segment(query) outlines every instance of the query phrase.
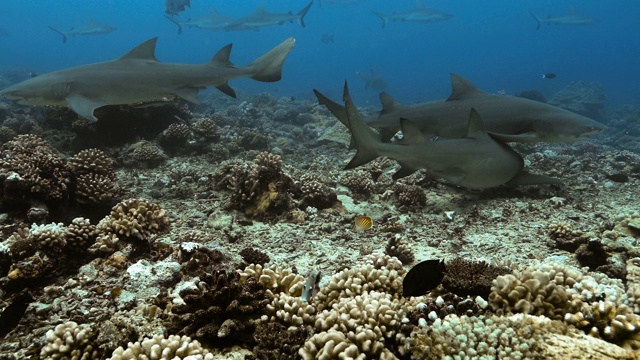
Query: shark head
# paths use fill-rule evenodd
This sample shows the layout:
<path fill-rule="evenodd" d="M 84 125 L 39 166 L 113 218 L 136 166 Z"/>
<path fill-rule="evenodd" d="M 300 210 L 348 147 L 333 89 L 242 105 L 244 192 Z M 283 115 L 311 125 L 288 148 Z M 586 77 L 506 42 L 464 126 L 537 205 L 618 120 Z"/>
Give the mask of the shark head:
<path fill-rule="evenodd" d="M 0 90 L 0 96 L 10 100 L 12 100 L 22 105 L 64 105 L 66 96 L 69 93 L 70 83 L 52 84 L 49 86 L 43 86 L 41 79 L 39 77 L 35 77 Z"/>
<path fill-rule="evenodd" d="M 558 142 L 572 142 L 582 138 L 597 134 L 607 129 L 607 126 L 589 118 L 567 111 L 559 112 L 555 111 L 552 116 L 546 116 L 533 123 L 536 132 L 547 141 Z"/>

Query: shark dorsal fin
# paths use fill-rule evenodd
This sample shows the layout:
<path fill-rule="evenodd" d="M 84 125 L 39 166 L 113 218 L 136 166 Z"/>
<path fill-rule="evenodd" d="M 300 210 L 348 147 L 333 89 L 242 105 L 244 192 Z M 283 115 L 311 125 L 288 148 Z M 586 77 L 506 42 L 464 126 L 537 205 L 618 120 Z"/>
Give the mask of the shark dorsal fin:
<path fill-rule="evenodd" d="M 267 12 L 265 8 L 265 7 L 264 3 L 260 3 L 257 8 L 256 10 L 256 14 L 263 14 Z"/>
<path fill-rule="evenodd" d="M 458 75 L 451 73 L 452 92 L 447 101 L 458 100 L 465 99 L 477 95 L 484 94 L 484 92 L 475 87 L 471 82 L 463 78 Z"/>
<path fill-rule="evenodd" d="M 385 92 L 381 92 L 379 96 L 382 104 L 382 110 L 380 111 L 380 115 L 391 113 L 402 105 L 398 102 L 391 96 Z"/>
<path fill-rule="evenodd" d="M 233 64 L 229 60 L 232 47 L 232 44 L 228 44 L 222 48 L 214 55 L 209 63 L 215 63 L 220 65 L 229 66 L 233 66 Z"/>
<path fill-rule="evenodd" d="M 118 59 L 119 60 L 128 60 L 132 59 L 141 60 L 158 61 L 155 56 L 155 51 L 156 43 L 158 38 L 155 37 L 140 44 Z"/>
<path fill-rule="evenodd" d="M 420 129 L 414 123 L 407 119 L 401 117 L 400 122 L 401 128 L 403 135 L 401 142 L 403 144 L 415 144 L 426 143 L 427 141 L 423 135 Z"/>
<path fill-rule="evenodd" d="M 484 136 L 488 136 L 483 122 L 478 112 L 473 108 L 472 108 L 469 115 L 467 132 L 465 137 L 468 138 L 477 139 Z"/>

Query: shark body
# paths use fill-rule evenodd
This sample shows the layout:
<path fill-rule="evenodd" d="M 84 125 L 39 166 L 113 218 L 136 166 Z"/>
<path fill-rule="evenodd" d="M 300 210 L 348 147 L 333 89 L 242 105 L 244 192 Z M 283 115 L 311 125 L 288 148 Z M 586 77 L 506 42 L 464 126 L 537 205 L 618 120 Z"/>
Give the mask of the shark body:
<path fill-rule="evenodd" d="M 48 26 L 51 30 L 59 34 L 63 37 L 63 43 L 66 43 L 69 37 L 81 35 L 96 35 L 107 34 L 112 32 L 116 30 L 116 28 L 104 23 L 96 22 L 90 19 L 87 23 L 79 27 L 75 27 L 68 31 L 63 31 L 51 26 Z"/>
<path fill-rule="evenodd" d="M 312 0 L 301 10 L 295 14 L 291 12 L 287 13 L 271 13 L 266 11 L 264 4 L 260 4 L 255 13 L 236 20 L 225 27 L 225 30 L 231 31 L 254 30 L 258 30 L 261 28 L 276 25 L 281 25 L 287 22 L 297 21 L 302 27 L 306 27 L 304 22 L 304 18 L 313 4 L 313 0 Z"/>
<path fill-rule="evenodd" d="M 159 62 L 155 57 L 156 38 L 152 38 L 139 45 L 120 58 L 110 61 L 69 68 L 37 76 L 1 90 L 0 95 L 24 105 L 68 105 L 79 115 L 90 120 L 97 121 L 93 113 L 95 109 L 105 105 L 128 104 L 154 100 L 174 95 L 191 102 L 197 102 L 196 96 L 198 91 L 208 86 L 214 86 L 226 94 L 235 97 L 235 91 L 227 84 L 229 80 L 242 77 L 249 77 L 258 81 L 271 82 L 280 80 L 282 65 L 295 44 L 295 39 L 289 38 L 247 66 L 241 67 L 234 66 L 229 59 L 231 44 L 224 47 L 215 54 L 209 63 L 203 64 L 184 64 Z"/>
<path fill-rule="evenodd" d="M 219 14 L 216 10 L 212 10 L 212 12 L 207 16 L 197 18 L 189 19 L 185 21 L 179 21 L 173 17 L 165 15 L 166 18 L 178 26 L 178 34 L 182 33 L 184 27 L 204 29 L 214 31 L 226 30 L 226 27 L 232 24 L 236 19 Z"/>
<path fill-rule="evenodd" d="M 382 28 L 385 28 L 388 22 L 392 21 L 407 22 L 417 22 L 426 23 L 437 22 L 447 20 L 453 17 L 453 15 L 439 11 L 425 8 L 420 0 L 416 0 L 416 8 L 408 11 L 398 12 L 390 14 L 385 14 L 374 11 L 372 12 L 382 20 Z"/>
<path fill-rule="evenodd" d="M 562 184 L 559 180 L 543 176 L 527 174 L 524 170 L 524 162 L 521 156 L 504 143 L 491 137 L 485 130 L 482 120 L 474 108 L 469 111 L 466 134 L 458 139 L 427 139 L 410 120 L 402 119 L 400 123 L 403 131 L 403 138 L 400 143 L 383 143 L 379 137 L 362 119 L 351 99 L 345 83 L 344 95 L 345 107 L 339 105 L 315 90 L 314 91 L 320 103 L 326 106 L 350 131 L 357 151 L 354 157 L 345 168 L 350 169 L 367 163 L 380 156 L 385 156 L 398 162 L 401 166 L 400 170 L 393 175 L 394 179 L 408 175 L 419 169 L 425 169 L 430 176 L 441 178 L 452 184 L 466 188 L 479 189 L 491 188 L 505 184 Z"/>
<path fill-rule="evenodd" d="M 534 17 L 537 23 L 536 31 L 544 24 L 549 25 L 577 26 L 586 26 L 598 24 L 598 20 L 592 17 L 584 15 L 578 13 L 572 8 L 569 14 L 558 16 L 550 16 L 546 18 L 539 18 L 532 12 L 529 13 Z"/>
<path fill-rule="evenodd" d="M 174 16 L 180 16 L 179 13 L 186 10 L 186 6 L 187 7 L 191 8 L 190 0 L 165 0 L 165 12 L 167 15 Z"/>
<path fill-rule="evenodd" d="M 386 88 L 388 85 L 385 79 L 379 73 L 372 69 L 369 74 L 365 74 L 361 72 L 357 71 L 356 73 L 365 83 L 365 89 L 380 90 Z"/>
<path fill-rule="evenodd" d="M 467 123 L 470 109 L 473 108 L 482 116 L 485 127 L 494 137 L 506 142 L 563 142 L 574 141 L 582 137 L 598 133 L 604 130 L 606 126 L 594 120 L 554 106 L 519 97 L 489 94 L 477 88 L 470 81 L 451 73 L 452 92 L 448 99 L 411 105 L 402 105 L 384 92 L 380 96 L 383 107 L 378 118 L 368 120 L 370 126 L 388 130 L 394 133 L 400 130 L 400 118 L 408 119 L 418 127 L 426 135 L 450 138 L 459 138 L 465 135 L 467 128 Z"/>

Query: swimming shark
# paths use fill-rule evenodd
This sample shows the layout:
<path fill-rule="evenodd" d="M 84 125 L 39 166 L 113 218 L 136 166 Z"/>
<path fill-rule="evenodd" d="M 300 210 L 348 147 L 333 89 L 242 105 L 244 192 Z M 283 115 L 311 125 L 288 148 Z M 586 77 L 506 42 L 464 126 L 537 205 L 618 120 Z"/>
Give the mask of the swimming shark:
<path fill-rule="evenodd" d="M 295 19 L 302 27 L 306 27 L 304 22 L 304 18 L 313 4 L 313 0 L 312 0 L 301 10 L 297 14 L 290 13 L 270 13 L 266 11 L 263 4 L 259 5 L 255 13 L 242 18 L 238 19 L 225 27 L 225 30 L 231 31 L 252 30 L 258 30 L 261 28 L 276 25 L 281 25 L 287 22 L 293 22 Z"/>
<path fill-rule="evenodd" d="M 365 83 L 365 89 L 380 90 L 386 88 L 388 85 L 385 79 L 379 73 L 372 69 L 369 75 L 356 71 L 356 73 Z"/>
<path fill-rule="evenodd" d="M 235 97 L 235 92 L 228 84 L 228 80 L 245 77 L 264 82 L 272 82 L 280 80 L 283 63 L 295 45 L 295 38 L 289 38 L 246 66 L 235 66 L 229 60 L 232 44 L 228 45 L 219 50 L 207 64 L 196 64 L 164 63 L 155 59 L 156 37 L 140 44 L 124 55 L 114 60 L 69 68 L 41 75 L 0 90 L 0 95 L 24 105 L 69 105 L 79 116 L 95 121 L 94 110 L 105 105 L 128 104 L 154 100 L 174 95 L 196 104 L 198 91 L 208 86 L 214 86 L 227 95 Z"/>
<path fill-rule="evenodd" d="M 489 94 L 477 88 L 469 81 L 455 74 L 451 74 L 452 91 L 448 99 L 411 105 L 402 105 L 385 92 L 380 94 L 382 109 L 378 117 L 367 121 L 368 125 L 386 130 L 390 134 L 400 131 L 400 119 L 408 119 L 426 135 L 450 138 L 459 138 L 465 135 L 467 128 L 467 122 L 470 109 L 474 108 L 482 117 L 487 130 L 494 137 L 506 142 L 570 142 L 605 130 L 606 126 L 596 121 L 561 108 L 536 101 L 513 96 Z"/>
<path fill-rule="evenodd" d="M 210 30 L 215 31 L 226 30 L 226 27 L 233 23 L 235 19 L 220 14 L 214 9 L 212 9 L 211 13 L 207 16 L 197 18 L 189 19 L 185 21 L 179 21 L 173 17 L 165 15 L 166 18 L 178 26 L 178 34 L 182 33 L 184 27 L 196 28 Z"/>
<path fill-rule="evenodd" d="M 425 8 L 420 0 L 416 0 L 416 8 L 408 11 L 399 12 L 395 12 L 391 14 L 384 14 L 374 11 L 372 12 L 382 20 L 382 28 L 385 28 L 389 21 L 412 22 L 418 22 L 427 23 L 447 20 L 453 17 L 453 15 L 439 11 Z"/>
<path fill-rule="evenodd" d="M 66 43 L 69 36 L 86 35 L 96 35 L 107 34 L 112 32 L 116 30 L 116 28 L 104 23 L 95 22 L 90 18 L 85 25 L 78 27 L 73 27 L 68 31 L 63 31 L 53 27 L 54 26 L 48 26 L 51 30 L 60 34 L 63 38 L 63 43 Z"/>
<path fill-rule="evenodd" d="M 540 29 L 542 24 L 551 25 L 578 26 L 587 26 L 597 24 L 598 20 L 592 17 L 580 14 L 577 13 L 573 7 L 572 7 L 570 12 L 565 15 L 552 17 L 542 18 L 537 17 L 534 13 L 530 11 L 530 13 L 534 18 L 536 20 L 537 24 L 536 30 Z"/>
<path fill-rule="evenodd" d="M 357 150 L 355 155 L 344 169 L 350 169 L 367 163 L 381 156 L 385 156 L 398 162 L 402 167 L 393 175 L 394 179 L 409 175 L 419 169 L 425 169 L 430 176 L 441 178 L 454 185 L 471 189 L 484 189 L 506 184 L 521 185 L 544 184 L 562 184 L 560 180 L 544 176 L 530 174 L 524 171 L 524 159 L 506 144 L 493 138 L 485 130 L 481 117 L 475 109 L 469 110 L 466 132 L 463 137 L 456 139 L 427 139 L 410 120 L 404 119 L 399 120 L 403 133 L 403 139 L 398 143 L 386 143 L 381 141 L 379 136 L 363 121 L 350 96 L 346 82 L 344 89 L 344 107 L 334 102 L 316 90 L 314 92 L 319 101 L 323 105 L 350 130 Z"/>
<path fill-rule="evenodd" d="M 165 0 L 165 12 L 167 15 L 174 16 L 180 16 L 179 12 L 185 11 L 187 7 L 191 8 L 190 0 Z"/>

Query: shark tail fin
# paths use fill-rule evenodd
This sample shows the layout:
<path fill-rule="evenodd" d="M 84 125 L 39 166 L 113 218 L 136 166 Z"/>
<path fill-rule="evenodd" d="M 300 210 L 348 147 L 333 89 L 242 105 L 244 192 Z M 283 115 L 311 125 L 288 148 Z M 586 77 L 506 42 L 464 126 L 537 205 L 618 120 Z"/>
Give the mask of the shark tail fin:
<path fill-rule="evenodd" d="M 248 65 L 253 74 L 250 78 L 258 81 L 267 82 L 274 82 L 281 79 L 281 73 L 283 64 L 289 54 L 293 48 L 296 42 L 294 38 L 292 36 Z"/>
<path fill-rule="evenodd" d="M 164 16 L 170 21 L 177 25 L 178 27 L 178 34 L 181 34 L 183 29 L 183 28 L 182 24 L 181 24 L 172 17 L 165 14 Z"/>
<path fill-rule="evenodd" d="M 345 167 L 345 169 L 351 169 L 365 164 L 378 158 L 378 145 L 382 143 L 377 135 L 363 120 L 353 102 L 349 93 L 347 82 L 345 81 L 343 98 L 345 102 L 345 109 L 347 117 L 348 126 L 352 136 L 352 141 L 355 145 L 356 149 L 356 153 L 352 159 Z"/>
<path fill-rule="evenodd" d="M 311 0 L 307 6 L 297 13 L 297 20 L 299 24 L 303 27 L 307 27 L 306 26 L 304 22 L 304 18 L 313 4 L 313 0 Z"/>
<path fill-rule="evenodd" d="M 373 12 L 374 14 L 379 17 L 382 21 L 382 28 L 385 28 L 387 24 L 387 18 L 384 14 L 374 11 Z"/>
<path fill-rule="evenodd" d="M 48 26 L 48 28 L 55 32 L 59 33 L 63 38 L 63 43 L 66 43 L 67 41 L 67 34 L 62 31 L 55 28 L 51 26 Z"/>
<path fill-rule="evenodd" d="M 532 12 L 530 10 L 530 13 L 536 21 L 537 23 L 536 31 L 537 30 L 539 30 L 541 26 L 541 22 L 539 18 Z"/>
<path fill-rule="evenodd" d="M 346 128 L 349 128 L 349 121 L 347 113 L 345 107 L 335 102 L 328 98 L 317 90 L 313 88 L 313 91 L 317 98 L 320 105 L 324 105 Z M 349 146 L 349 149 L 354 149 L 356 148 L 354 140 L 352 135 Z"/>

